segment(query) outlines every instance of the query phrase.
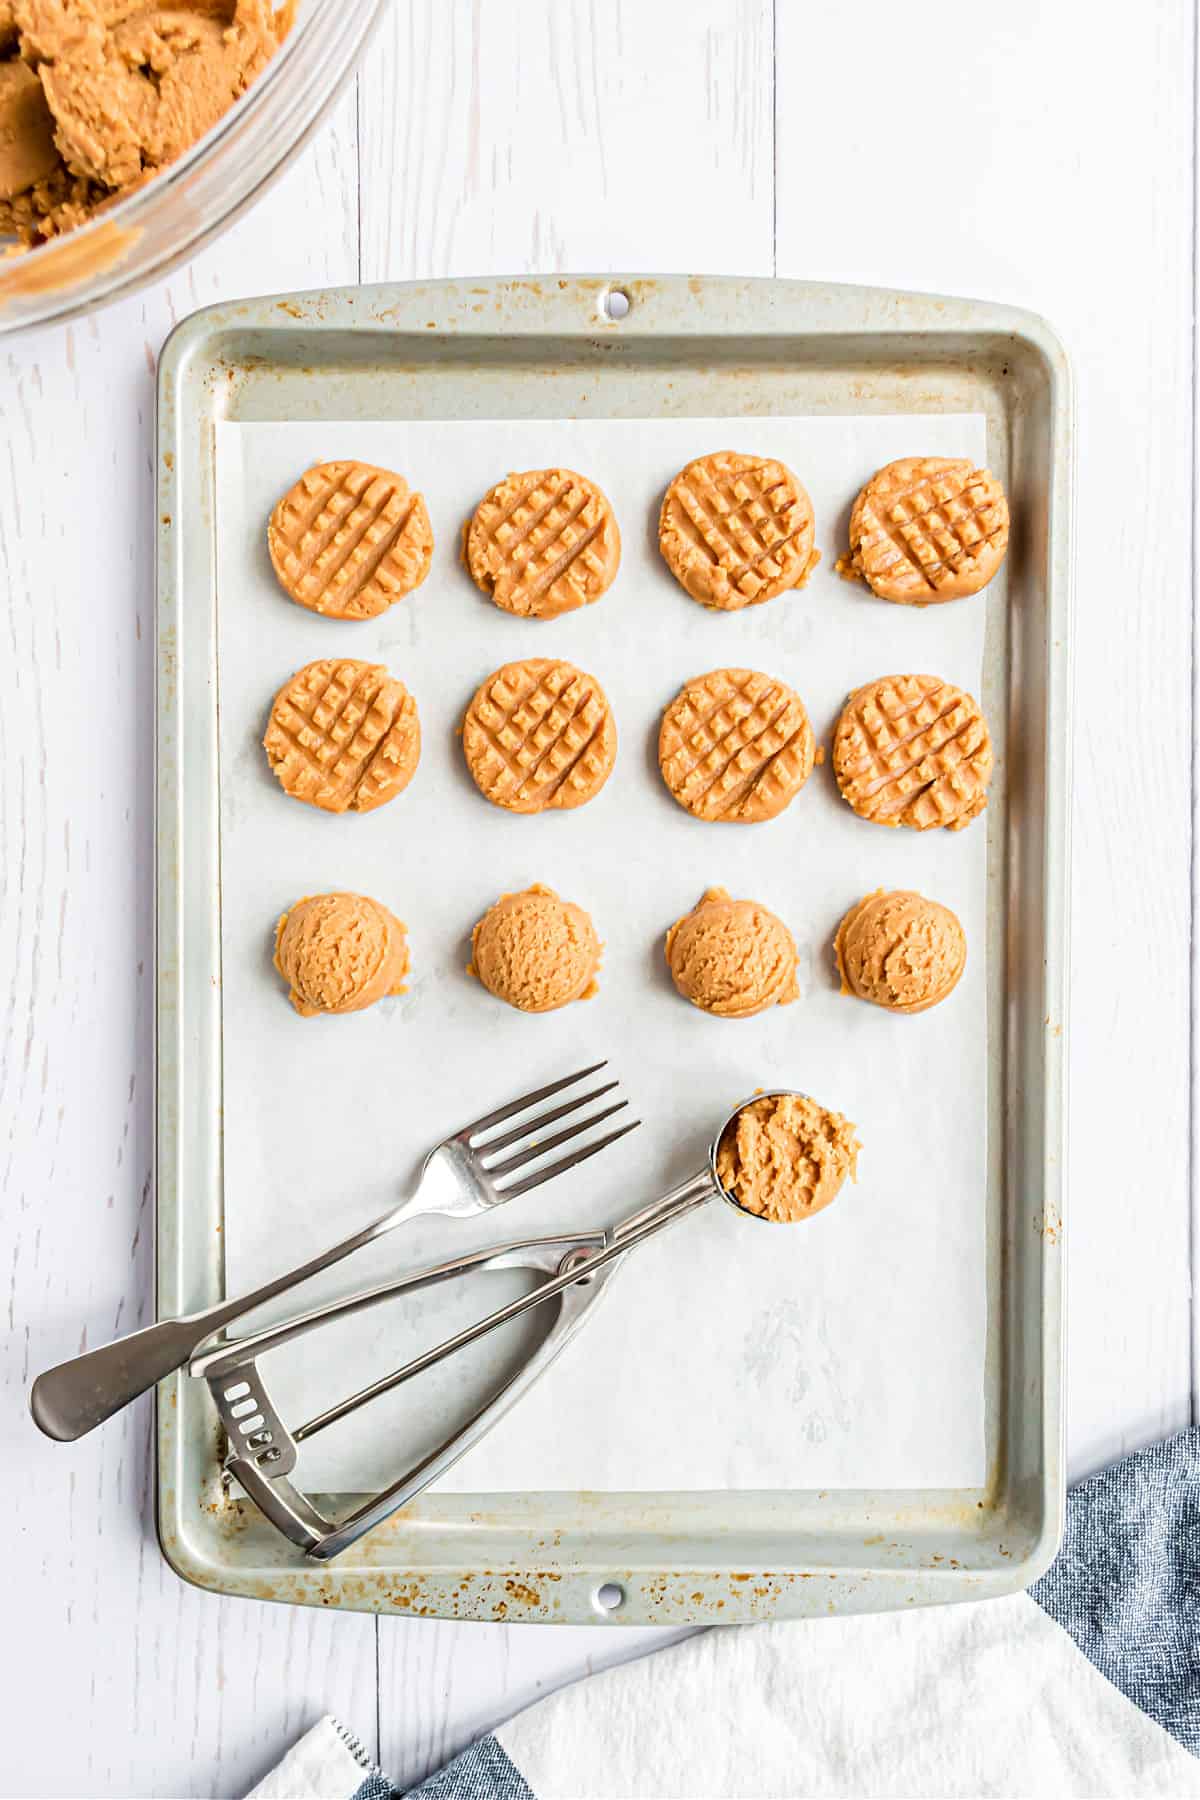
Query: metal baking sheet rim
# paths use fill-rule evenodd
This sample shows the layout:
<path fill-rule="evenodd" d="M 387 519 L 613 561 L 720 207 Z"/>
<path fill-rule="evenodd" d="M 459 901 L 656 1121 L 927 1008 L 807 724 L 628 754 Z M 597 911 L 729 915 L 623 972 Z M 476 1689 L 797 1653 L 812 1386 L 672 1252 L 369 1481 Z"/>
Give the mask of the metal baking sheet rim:
<path fill-rule="evenodd" d="M 1024 626 L 1039 654 L 1030 666 L 1023 641 L 1008 654 L 1041 694 L 1042 802 L 1037 831 L 1005 826 L 1007 886 L 1016 849 L 1037 873 L 1041 928 L 1037 968 L 1024 958 L 1024 1036 L 1016 1051 L 1005 1033 L 1003 1163 L 1025 1171 L 1020 1194 L 1008 1195 L 999 1248 L 1006 1304 L 1004 1413 L 993 1479 L 983 1496 L 921 1494 L 923 1530 L 912 1530 L 912 1494 L 777 1495 L 765 1509 L 730 1495 L 746 1529 L 714 1532 L 699 1495 L 662 1513 L 653 1496 L 638 1496 L 646 1529 L 615 1531 L 600 1496 L 578 1496 L 572 1526 L 532 1515 L 517 1530 L 469 1509 L 441 1524 L 427 1553 L 420 1501 L 331 1567 L 306 1563 L 221 1478 L 217 1421 L 202 1386 L 178 1374 L 158 1389 L 156 1519 L 163 1555 L 185 1581 L 220 1593 L 353 1610 L 480 1620 L 677 1625 L 834 1615 L 992 1597 L 1023 1589 L 1051 1562 L 1061 1537 L 1064 1496 L 1063 1389 L 1065 1130 L 1064 1042 L 1068 969 L 1070 617 L 1074 400 L 1066 351 L 1043 319 L 1014 307 L 888 290 L 742 278 L 592 277 L 414 283 L 276 296 L 206 308 L 179 324 L 163 349 L 158 376 L 156 1215 L 158 1317 L 210 1302 L 221 1293 L 220 1127 L 220 1048 L 218 987 L 205 972 L 202 1004 L 184 1003 L 194 945 L 182 937 L 186 893 L 199 887 L 211 942 L 219 942 L 219 849 L 215 737 L 196 716 L 197 696 L 179 679 L 184 630 L 199 619 L 182 613 L 198 559 L 212 561 L 211 426 L 188 408 L 201 392 L 211 414 L 240 371 L 269 367 L 268 347 L 299 373 L 318 361 L 321 343 L 410 350 L 413 364 L 503 343 L 525 370 L 547 339 L 599 364 L 614 350 L 718 345 L 732 367 L 785 344 L 847 376 L 856 356 L 896 373 L 999 356 L 1016 383 L 1008 430 L 1037 425 L 1031 457 L 1044 465 L 1028 559 L 1040 568 L 1041 618 Z M 185 751 L 196 728 L 209 740 L 203 769 Z M 209 532 L 180 531 L 185 508 L 197 506 Z M 630 300 L 626 315 L 610 318 L 606 297 L 616 288 Z M 617 1584 L 623 1598 L 611 1611 L 597 1599 L 602 1584 Z M 805 1514 L 824 1508 L 823 1521 L 805 1536 Z M 201 689 L 211 725 L 212 670 Z M 185 1156 L 190 1205 L 180 1205 Z"/>

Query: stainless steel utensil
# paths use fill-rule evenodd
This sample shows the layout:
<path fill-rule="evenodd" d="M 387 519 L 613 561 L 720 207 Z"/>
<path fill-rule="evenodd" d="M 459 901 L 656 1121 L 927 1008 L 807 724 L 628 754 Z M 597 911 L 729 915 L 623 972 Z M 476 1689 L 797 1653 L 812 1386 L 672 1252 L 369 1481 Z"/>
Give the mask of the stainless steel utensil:
<path fill-rule="evenodd" d="M 34 1420 L 47 1436 L 69 1442 L 86 1434 L 169 1374 L 183 1367 L 206 1340 L 240 1317 L 326 1269 L 408 1221 L 431 1213 L 464 1219 L 494 1209 L 574 1167 L 637 1127 L 635 1119 L 546 1166 L 533 1165 L 628 1105 L 623 1099 L 583 1118 L 576 1118 L 548 1137 L 539 1134 L 617 1087 L 615 1080 L 573 1097 L 494 1136 L 487 1134 L 606 1066 L 603 1060 L 524 1095 L 470 1123 L 435 1146 L 425 1158 L 414 1192 L 402 1203 L 347 1239 L 251 1292 L 196 1313 L 162 1321 L 54 1367 L 36 1378 L 29 1401 Z M 502 1150 L 514 1153 L 496 1160 Z"/>
<path fill-rule="evenodd" d="M 546 1371 L 578 1330 L 625 1256 L 640 1243 L 714 1198 L 725 1200 L 741 1218 L 770 1222 L 743 1210 L 719 1182 L 716 1155 L 725 1131 L 750 1099 L 733 1108 L 712 1139 L 705 1166 L 674 1189 L 606 1230 L 520 1240 L 481 1250 L 328 1303 L 242 1339 L 201 1351 L 190 1359 L 188 1374 L 206 1379 L 231 1446 L 225 1465 L 273 1525 L 314 1560 L 329 1561 L 420 1493 L 488 1432 Z M 404 1475 L 336 1522 L 324 1517 L 289 1478 L 296 1465 L 299 1445 L 368 1403 L 535 1308 L 557 1299 L 559 1312 L 540 1344 L 495 1396 Z M 268 1396 L 257 1366 L 259 1357 L 306 1333 L 391 1299 L 477 1271 L 523 1268 L 547 1277 L 531 1290 L 290 1431 Z M 771 1090 L 752 1099 L 773 1098 L 789 1090 Z"/>

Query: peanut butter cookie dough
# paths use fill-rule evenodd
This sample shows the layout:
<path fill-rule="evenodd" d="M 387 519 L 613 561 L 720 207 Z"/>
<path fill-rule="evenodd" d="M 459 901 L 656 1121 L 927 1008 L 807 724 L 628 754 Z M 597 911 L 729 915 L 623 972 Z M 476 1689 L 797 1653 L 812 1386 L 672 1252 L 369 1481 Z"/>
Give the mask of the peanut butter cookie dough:
<path fill-rule="evenodd" d="M 607 591 L 619 569 L 621 549 L 619 529 L 609 500 L 595 483 L 571 470 L 557 468 L 510 474 L 485 494 L 466 530 L 464 556 L 472 580 L 498 607 L 522 617 L 551 618 L 596 601 Z"/>
<path fill-rule="evenodd" d="M 332 813 L 373 811 L 405 790 L 419 762 L 421 739 L 416 703 L 404 685 L 380 665 L 343 659 L 312 662 L 296 673 L 275 695 L 263 743 L 272 770 L 287 795 Z"/>
<path fill-rule="evenodd" d="M 278 502 L 268 524 L 268 550 L 283 592 L 298 604 L 330 618 L 357 620 L 375 617 L 422 584 L 430 569 L 434 538 L 423 496 L 410 490 L 403 475 L 361 462 L 342 461 L 317 465 L 309 469 Z"/>
<path fill-rule="evenodd" d="M 823 1107 L 806 1095 L 768 1095 L 743 1107 L 726 1128 L 717 1151 L 717 1174 L 723 1188 L 745 1210 L 775 1223 L 805 1220 L 833 1202 L 848 1175 L 855 1180 L 860 1146 L 855 1127 L 845 1116 Z"/>
<path fill-rule="evenodd" d="M 563 900 L 552 890 L 537 883 L 523 892 L 503 895 L 475 926 L 472 936 L 472 960 L 467 968 L 493 995 L 519 1010 L 540 1014 L 595 995 L 602 948 L 589 915 L 579 906 Z"/>
<path fill-rule="evenodd" d="M 920 607 L 976 594 L 992 579 L 1003 561 L 1009 540 L 1009 510 L 1004 490 L 995 476 L 963 459 L 923 457 L 899 459 L 879 470 L 859 493 L 851 513 L 848 555 L 837 563 L 838 573 L 863 580 L 879 598 Z"/>
<path fill-rule="evenodd" d="M 757 823 L 777 816 L 804 786 L 814 765 L 815 743 L 807 712 L 799 696 L 783 682 L 755 671 L 733 668 L 714 671 L 689 681 L 664 712 L 659 739 L 659 767 L 672 796 L 695 817 L 711 821 Z"/>
<path fill-rule="evenodd" d="M 585 804 L 599 793 L 611 773 L 617 750 L 616 726 L 608 700 L 596 679 L 567 662 L 553 659 L 532 659 L 504 665 L 483 682 L 468 705 L 462 731 L 463 752 L 470 772 L 481 793 L 495 805 L 520 813 L 537 813 L 549 808 L 569 809 Z"/>
<path fill-rule="evenodd" d="M 719 451 L 690 462 L 672 481 L 662 503 L 659 526 L 659 548 L 672 574 L 692 598 L 711 609 L 734 610 L 768 601 L 787 590 L 804 586 L 820 557 L 814 546 L 814 519 L 809 495 L 792 471 L 778 461 L 731 451 Z"/>
<path fill-rule="evenodd" d="M 275 10 L 269 0 L 170 0 L 160 5 L 141 0 L 0 0 L 0 57 L 14 58 L 0 63 L 0 236 L 12 234 L 27 248 L 86 222 L 97 210 L 126 195 L 174 161 L 223 116 L 265 68 L 290 29 L 295 0 Z"/>
<path fill-rule="evenodd" d="M 913 891 L 887 891 L 880 889 L 857 902 L 843 917 L 836 934 L 834 952 L 842 990 L 891 1011 L 910 1014 L 923 1012 L 946 998 L 956 986 L 965 968 L 967 949 L 965 932 L 956 915 L 948 908 Z"/>
<path fill-rule="evenodd" d="M 843 798 L 861 817 L 889 826 L 959 831 L 985 809 L 994 760 L 987 724 L 974 697 L 933 675 L 894 675 L 871 682 L 850 695 L 833 735 L 833 768 Z"/>
<path fill-rule="evenodd" d="M 667 931 L 664 955 L 679 994 L 699 1008 L 721 1018 L 749 1018 L 772 1006 L 789 1004 L 798 998 L 796 946 L 790 932 L 777 916 L 755 900 L 734 900 L 723 887 L 708 888 L 694 908 Z"/>
<path fill-rule="evenodd" d="M 274 964 L 289 986 L 289 999 L 301 1017 L 361 1011 L 384 997 L 405 992 L 403 982 L 411 967 L 405 925 L 378 901 L 356 893 L 334 892 L 303 898 L 279 918 L 275 936 Z"/>

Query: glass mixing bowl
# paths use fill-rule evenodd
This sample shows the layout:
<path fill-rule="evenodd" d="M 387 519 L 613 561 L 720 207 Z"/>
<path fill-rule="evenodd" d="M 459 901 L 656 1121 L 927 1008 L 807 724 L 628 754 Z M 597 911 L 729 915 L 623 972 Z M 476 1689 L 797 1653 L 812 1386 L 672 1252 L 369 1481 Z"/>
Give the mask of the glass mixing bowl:
<path fill-rule="evenodd" d="M 286 168 L 338 96 L 387 0 L 302 0 L 297 20 L 282 47 L 253 86 L 191 150 L 143 188 L 78 229 L 22 255 L 0 259 L 0 335 L 37 324 L 66 319 L 97 308 L 166 273 L 222 230 Z"/>

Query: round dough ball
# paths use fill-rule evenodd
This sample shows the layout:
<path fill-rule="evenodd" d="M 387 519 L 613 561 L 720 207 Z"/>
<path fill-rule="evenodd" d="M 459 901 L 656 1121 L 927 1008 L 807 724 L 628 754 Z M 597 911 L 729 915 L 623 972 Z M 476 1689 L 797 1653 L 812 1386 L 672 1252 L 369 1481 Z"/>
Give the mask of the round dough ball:
<path fill-rule="evenodd" d="M 301 1016 L 351 1013 L 365 1008 L 387 996 L 402 993 L 410 964 L 406 928 L 385 906 L 366 896 L 348 892 L 334 892 L 303 898 L 279 918 L 275 935 L 274 964 L 289 986 L 289 1000 Z"/>
<path fill-rule="evenodd" d="M 965 966 L 967 950 L 965 931 L 952 910 L 915 892 L 903 890 L 889 892 L 881 889 L 863 898 L 845 914 L 835 936 L 835 957 L 843 991 L 892 1011 L 909 1014 L 922 1012 L 944 1000 L 958 983 Z"/>
<path fill-rule="evenodd" d="M 923 606 L 976 594 L 992 579 L 1005 557 L 1009 536 L 1009 509 L 1002 485 L 988 470 L 975 467 L 968 459 L 920 457 L 895 460 L 877 472 L 860 492 L 850 515 L 850 556 L 837 564 L 840 573 L 863 579 L 877 597 L 898 603 Z"/>
<path fill-rule="evenodd" d="M 700 1009 L 722 1018 L 749 1018 L 774 1005 L 787 1005 L 798 998 L 796 946 L 790 932 L 778 917 L 755 900 L 733 900 L 725 889 L 718 887 L 708 889 L 694 908 L 667 930 L 665 952 L 672 978 L 680 994 Z"/>
<path fill-rule="evenodd" d="M 543 1013 L 594 995 L 602 948 L 588 913 L 537 883 L 523 892 L 503 895 L 484 915 L 472 932 L 472 959 L 468 971 L 499 999 L 524 1012 Z"/>
<path fill-rule="evenodd" d="M 568 469 L 548 469 L 511 474 L 491 489 L 478 506 L 465 534 L 464 555 L 473 582 L 499 607 L 521 617 L 551 618 L 595 601 L 605 593 L 618 572 L 621 551 L 620 534 L 611 504 L 596 484 Z"/>
<path fill-rule="evenodd" d="M 717 1176 L 723 1188 L 742 1209 L 773 1222 L 793 1222 L 809 1218 L 832 1202 L 848 1175 L 855 1180 L 860 1145 L 853 1122 L 804 1095 L 768 1095 L 741 1108 L 723 1132 L 717 1155 Z"/>
<path fill-rule="evenodd" d="M 713 609 L 734 610 L 767 601 L 787 590 L 803 586 L 820 558 L 814 547 L 814 521 L 810 497 L 794 473 L 779 461 L 731 451 L 718 451 L 690 462 L 672 481 L 662 503 L 659 526 L 659 550 L 674 576 L 693 599 Z"/>

